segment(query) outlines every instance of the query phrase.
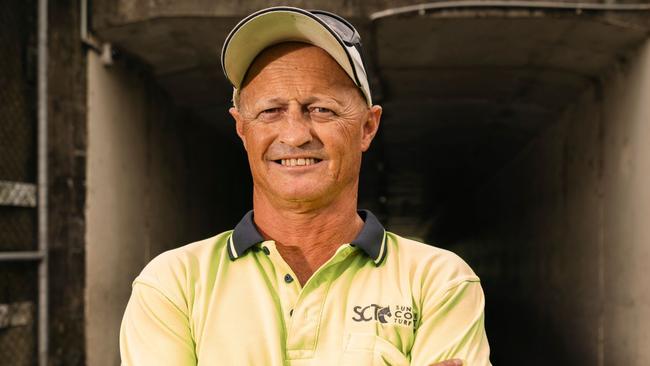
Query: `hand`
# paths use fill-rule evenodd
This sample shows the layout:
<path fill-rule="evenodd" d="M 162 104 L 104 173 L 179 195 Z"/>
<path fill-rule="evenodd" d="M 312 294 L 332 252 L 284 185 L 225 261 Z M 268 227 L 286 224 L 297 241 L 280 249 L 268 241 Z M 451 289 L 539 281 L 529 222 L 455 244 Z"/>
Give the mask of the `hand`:
<path fill-rule="evenodd" d="M 449 359 L 451 360 L 447 360 L 433 364 L 429 365 L 432 366 L 462 366 L 463 364 L 462 360 L 456 359 Z"/>

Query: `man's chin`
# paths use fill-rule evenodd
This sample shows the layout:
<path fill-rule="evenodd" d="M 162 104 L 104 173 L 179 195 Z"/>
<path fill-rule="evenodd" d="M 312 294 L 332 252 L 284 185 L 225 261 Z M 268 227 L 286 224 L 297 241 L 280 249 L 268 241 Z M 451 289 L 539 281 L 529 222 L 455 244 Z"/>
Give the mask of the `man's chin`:
<path fill-rule="evenodd" d="M 306 203 L 304 204 L 315 202 L 322 200 L 322 196 L 316 193 L 310 192 L 293 192 L 291 193 L 286 193 L 278 195 L 281 199 L 288 202 L 297 203 Z"/>
<path fill-rule="evenodd" d="M 258 193 L 271 197 L 276 201 L 283 201 L 289 203 L 304 203 L 304 204 L 321 202 L 326 200 L 327 196 L 332 195 L 332 187 L 329 183 L 327 177 L 323 177 L 322 175 L 316 176 L 289 177 L 280 175 L 266 177 L 263 185 L 258 185 Z"/>
<path fill-rule="evenodd" d="M 310 187 L 305 187 L 305 189 L 294 189 L 289 191 L 283 190 L 276 191 L 276 197 L 283 201 L 289 203 L 307 205 L 316 205 L 325 201 L 326 193 L 326 189 L 313 189 L 316 187 L 312 186 Z"/>

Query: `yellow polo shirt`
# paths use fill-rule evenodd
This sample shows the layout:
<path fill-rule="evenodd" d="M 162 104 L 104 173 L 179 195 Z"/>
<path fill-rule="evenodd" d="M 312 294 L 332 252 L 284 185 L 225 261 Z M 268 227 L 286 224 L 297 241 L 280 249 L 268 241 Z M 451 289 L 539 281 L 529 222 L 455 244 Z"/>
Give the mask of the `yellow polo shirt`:
<path fill-rule="evenodd" d="M 163 253 L 150 262 L 133 283 L 133 290 L 122 321 L 120 344 L 123 365 L 207 365 L 425 365 L 452 358 L 462 358 L 467 366 L 489 366 L 489 347 L 484 328 L 484 298 L 479 279 L 464 261 L 451 252 L 400 237 L 385 230 L 370 211 L 358 211 L 366 224 L 354 242 L 340 246 L 334 255 L 301 287 L 293 272 L 277 251 L 274 240 L 264 240 L 254 225 L 251 210 L 234 229 L 211 238 Z"/>

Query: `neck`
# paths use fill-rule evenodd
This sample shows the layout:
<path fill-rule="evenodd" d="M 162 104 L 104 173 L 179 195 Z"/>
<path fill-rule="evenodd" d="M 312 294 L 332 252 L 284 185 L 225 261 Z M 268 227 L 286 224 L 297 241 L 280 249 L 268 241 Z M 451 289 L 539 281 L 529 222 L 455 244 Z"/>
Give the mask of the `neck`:
<path fill-rule="evenodd" d="M 348 194 L 342 194 L 333 201 L 325 205 L 310 207 L 308 203 L 275 204 L 266 196 L 255 190 L 254 195 L 254 221 L 262 236 L 267 240 L 275 240 L 277 248 L 283 258 L 295 273 L 302 284 L 323 264 L 333 255 L 340 245 L 351 242 L 356 237 L 363 227 L 363 221 L 357 214 L 357 198 L 356 189 Z"/>

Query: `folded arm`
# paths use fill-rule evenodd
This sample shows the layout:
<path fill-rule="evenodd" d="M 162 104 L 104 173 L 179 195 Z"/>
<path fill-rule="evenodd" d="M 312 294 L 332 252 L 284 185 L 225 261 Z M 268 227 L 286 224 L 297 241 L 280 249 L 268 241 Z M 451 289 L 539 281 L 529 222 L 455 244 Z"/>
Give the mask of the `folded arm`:
<path fill-rule="evenodd" d="M 416 332 L 415 340 L 411 352 L 411 364 L 429 366 L 447 360 L 457 359 L 462 360 L 464 366 L 489 366 L 489 347 L 484 327 L 484 296 L 479 280 L 463 280 L 452 284 L 440 294 L 424 295 L 421 311 L 421 322 Z"/>

